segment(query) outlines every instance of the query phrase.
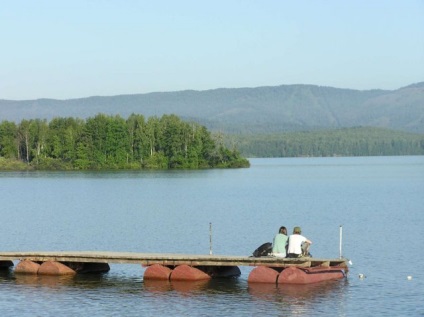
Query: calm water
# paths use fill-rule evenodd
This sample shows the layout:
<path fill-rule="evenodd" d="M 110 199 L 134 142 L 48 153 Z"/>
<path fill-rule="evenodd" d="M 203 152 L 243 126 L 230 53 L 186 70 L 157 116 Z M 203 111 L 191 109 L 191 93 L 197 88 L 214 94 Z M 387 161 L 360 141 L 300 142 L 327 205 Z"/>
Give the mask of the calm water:
<path fill-rule="evenodd" d="M 415 157 L 251 159 L 252 167 L 248 169 L 226 170 L 92 173 L 20 173 L 0 172 L 1 219 L 0 224 L 0 251 L 97 250 L 209 254 L 209 222 L 213 225 L 213 254 L 250 255 L 257 246 L 272 239 L 280 226 L 302 226 L 304 235 L 313 241 L 311 253 L 317 257 L 339 257 L 339 226 L 343 224 L 343 255 L 352 260 L 349 277 L 345 280 L 306 286 L 277 287 L 270 285 L 247 285 L 247 278 L 251 268 L 242 267 L 242 277 L 234 280 L 215 280 L 204 283 L 149 283 L 142 280 L 143 268 L 136 265 L 111 265 L 111 271 L 103 275 L 82 275 L 74 278 L 15 276 L 12 271 L 0 272 L 0 316 L 251 316 L 255 315 L 272 316 L 424 316 L 424 265 L 421 257 L 424 237 L 424 157 Z M 363 281 L 357 277 L 360 273 L 367 275 Z"/>

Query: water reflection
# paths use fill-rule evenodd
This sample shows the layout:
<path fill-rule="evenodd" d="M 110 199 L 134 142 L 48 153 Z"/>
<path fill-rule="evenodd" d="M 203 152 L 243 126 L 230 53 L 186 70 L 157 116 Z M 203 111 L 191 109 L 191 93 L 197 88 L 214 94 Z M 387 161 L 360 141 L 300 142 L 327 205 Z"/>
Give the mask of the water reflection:
<path fill-rule="evenodd" d="M 161 292 L 166 292 L 174 290 L 183 293 L 188 293 L 202 291 L 207 290 L 208 286 L 209 286 L 210 282 L 209 280 L 197 281 L 178 281 L 148 280 L 144 280 L 143 285 L 144 285 L 143 289 L 150 292 L 160 293 Z"/>
<path fill-rule="evenodd" d="M 56 288 L 57 287 L 73 285 L 74 283 L 74 277 L 69 275 L 61 276 L 36 275 L 33 274 L 16 274 L 15 277 L 16 284 L 25 285 L 41 286 L 48 287 Z"/>
<path fill-rule="evenodd" d="M 0 269 L 0 281 L 1 283 L 5 283 L 10 281 L 10 277 L 12 273 L 12 269 L 8 268 L 4 268 Z"/>
<path fill-rule="evenodd" d="M 161 281 L 143 280 L 138 276 L 106 273 L 102 274 L 84 274 L 73 276 L 41 276 L 25 274 L 15 274 L 11 271 L 0 273 L 0 280 L 5 289 L 13 289 L 14 285 L 23 285 L 20 295 L 29 296 L 41 307 L 47 298 L 52 298 L 71 309 L 76 308 L 72 304 L 77 297 L 80 304 L 89 307 L 92 299 L 107 298 L 111 309 L 115 303 L 127 303 L 128 307 L 137 307 L 152 314 L 174 316 L 183 315 L 187 312 L 188 306 L 195 315 L 213 307 L 215 316 L 227 316 L 236 312 L 235 316 L 263 314 L 271 316 L 296 315 L 310 315 L 319 307 L 325 311 L 331 311 L 337 316 L 343 316 L 345 309 L 343 303 L 343 294 L 347 289 L 345 281 L 332 281 L 308 285 L 280 285 L 255 283 L 249 285 L 245 279 L 216 279 L 190 282 L 184 281 Z M 169 303 L 164 307 L 160 304 L 164 302 Z"/>
<path fill-rule="evenodd" d="M 68 275 L 60 276 L 39 275 L 33 274 L 16 274 L 12 271 L 7 272 L 3 271 L 0 271 L 0 281 L 3 282 L 14 283 L 18 285 L 35 286 L 42 286 L 50 288 L 56 288 L 61 287 L 74 288 L 80 290 L 115 289 L 138 288 L 141 280 L 140 278 L 135 278 L 120 276 L 112 276 L 107 273 L 97 273 L 81 274 L 73 276 Z"/>
<path fill-rule="evenodd" d="M 329 281 L 306 285 L 280 285 L 256 283 L 249 284 L 248 291 L 252 298 L 253 299 L 260 302 L 269 302 L 276 306 L 280 310 L 288 314 L 295 314 L 300 316 L 309 315 L 315 305 L 322 302 L 332 302 L 336 307 L 337 311 L 344 310 L 340 307 L 337 307 L 337 303 L 339 303 L 343 295 L 347 280 L 338 280 L 336 281 Z"/>
<path fill-rule="evenodd" d="M 209 284 L 209 280 L 204 280 L 202 281 L 171 281 L 171 285 L 173 289 L 181 293 L 188 293 L 197 292 L 201 291 L 206 290 Z"/>
<path fill-rule="evenodd" d="M 330 294 L 340 293 L 342 288 L 348 282 L 344 280 L 336 280 L 334 281 L 329 281 L 304 285 L 291 285 L 279 284 L 281 285 L 262 283 L 252 283 L 248 285 L 248 291 L 251 296 L 257 299 L 264 300 L 270 300 L 274 301 L 279 298 L 282 300 L 286 300 L 291 298 L 311 300 L 321 297 L 325 297 Z"/>

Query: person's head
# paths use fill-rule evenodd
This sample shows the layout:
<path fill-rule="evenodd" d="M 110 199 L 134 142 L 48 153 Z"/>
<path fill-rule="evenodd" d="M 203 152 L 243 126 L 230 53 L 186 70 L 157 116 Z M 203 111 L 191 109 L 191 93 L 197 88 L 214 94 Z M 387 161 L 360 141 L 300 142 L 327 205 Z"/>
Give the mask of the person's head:
<path fill-rule="evenodd" d="M 297 226 L 295 228 L 294 226 L 293 233 L 294 234 L 301 234 L 301 228 Z"/>
<path fill-rule="evenodd" d="M 287 235 L 287 230 L 285 226 L 281 226 L 279 230 L 279 233 L 282 234 Z"/>

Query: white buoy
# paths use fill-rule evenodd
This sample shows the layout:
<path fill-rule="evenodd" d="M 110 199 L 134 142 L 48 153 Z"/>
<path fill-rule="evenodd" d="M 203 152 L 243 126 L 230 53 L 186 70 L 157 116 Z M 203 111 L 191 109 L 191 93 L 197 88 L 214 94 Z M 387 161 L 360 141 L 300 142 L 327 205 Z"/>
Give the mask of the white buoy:
<path fill-rule="evenodd" d="M 364 279 L 366 276 L 363 274 L 361 273 L 358 275 L 359 279 Z"/>
<path fill-rule="evenodd" d="M 351 265 L 352 267 L 353 263 L 351 260 L 350 260 L 348 261 L 349 265 Z"/>
<path fill-rule="evenodd" d="M 408 275 L 410 276 L 407 276 L 408 281 L 409 280 L 412 280 L 412 276 Z"/>

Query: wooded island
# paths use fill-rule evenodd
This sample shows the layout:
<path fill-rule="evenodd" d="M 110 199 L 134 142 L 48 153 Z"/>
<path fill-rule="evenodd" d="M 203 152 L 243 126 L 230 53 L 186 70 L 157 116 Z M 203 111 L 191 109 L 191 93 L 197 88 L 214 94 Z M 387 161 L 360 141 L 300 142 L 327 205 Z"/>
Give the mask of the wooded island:
<path fill-rule="evenodd" d="M 237 150 L 231 150 L 225 147 L 222 139 L 216 138 L 203 126 L 192 122 L 185 122 L 175 115 L 164 115 L 160 117 L 150 117 L 146 120 L 143 115 L 132 114 L 126 120 L 118 115 L 114 116 L 99 114 L 86 120 L 69 117 L 65 118 L 55 118 L 50 121 L 37 119 L 23 120 L 19 123 L 4 120 L 0 124 L 0 169 L 7 170 L 24 170 L 28 169 L 45 170 L 94 170 L 117 169 L 175 169 L 224 168 L 249 167 L 249 161 L 241 156 Z"/>

